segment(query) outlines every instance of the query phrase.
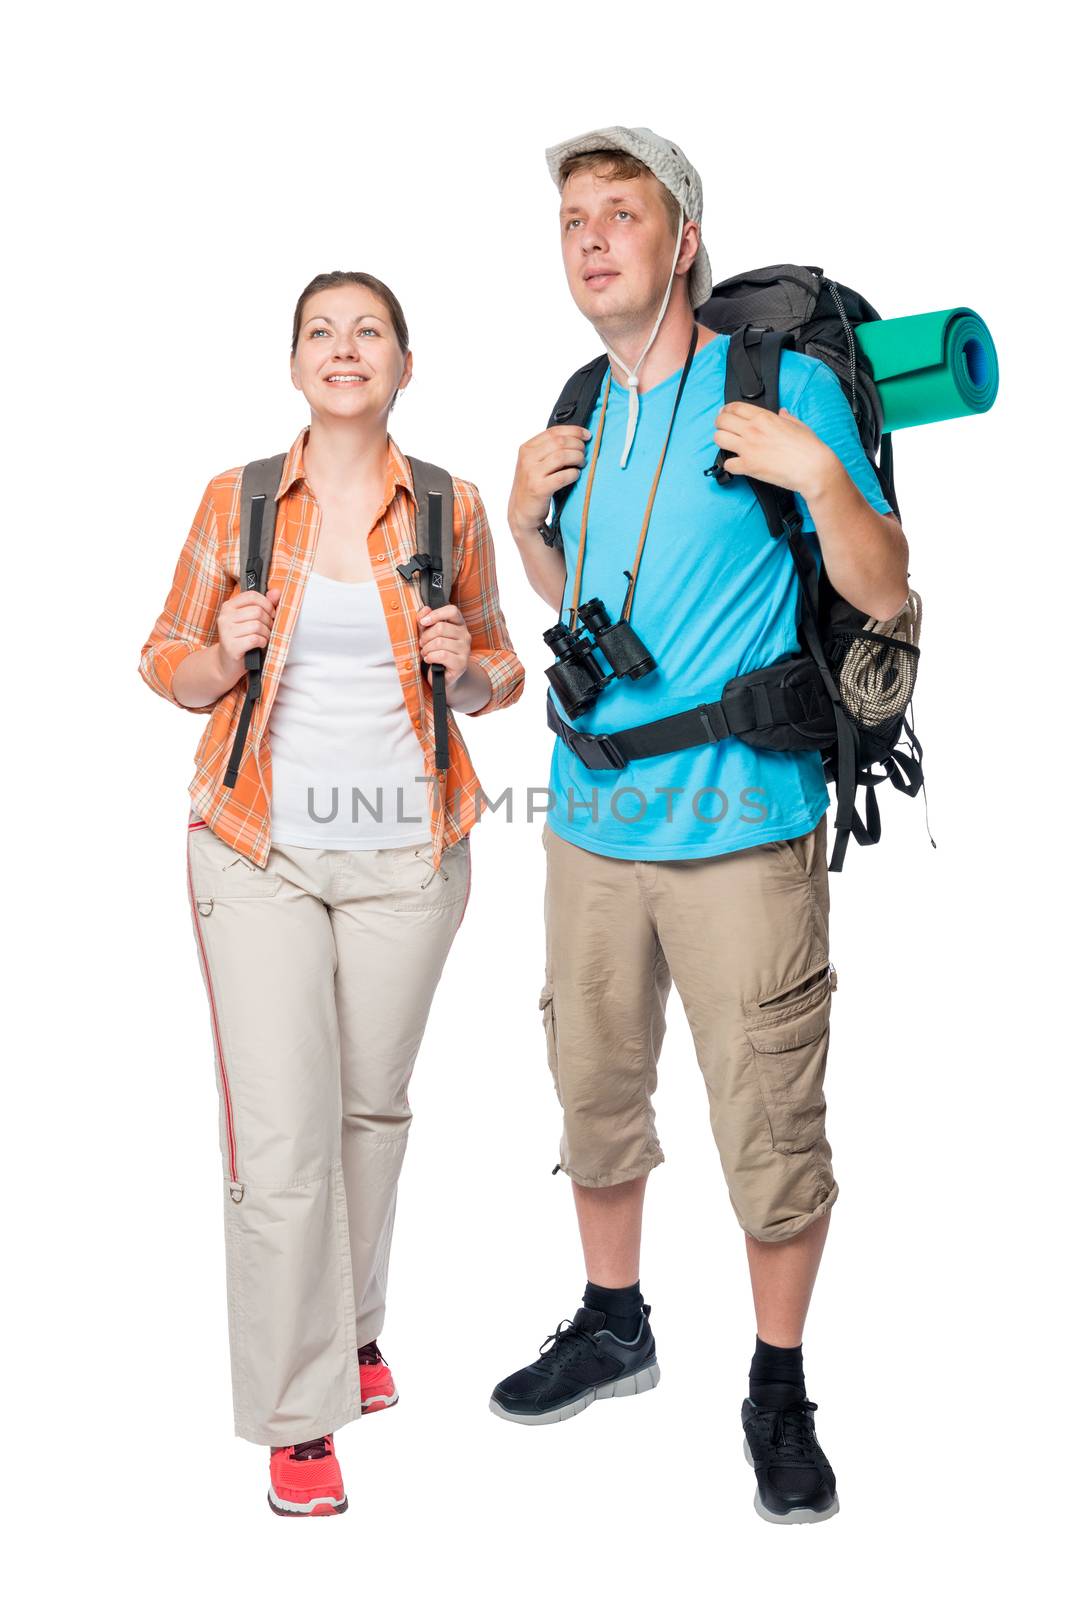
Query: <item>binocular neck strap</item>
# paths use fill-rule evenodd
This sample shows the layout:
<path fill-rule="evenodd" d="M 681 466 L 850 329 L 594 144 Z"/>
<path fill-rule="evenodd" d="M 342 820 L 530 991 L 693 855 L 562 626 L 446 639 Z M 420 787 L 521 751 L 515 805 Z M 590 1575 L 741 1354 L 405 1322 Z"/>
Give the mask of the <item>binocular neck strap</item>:
<path fill-rule="evenodd" d="M 649 528 L 653 506 L 674 425 L 697 345 L 698 325 L 695 321 L 686 360 L 681 373 L 668 428 L 649 494 L 631 572 L 625 574 L 630 580 L 620 619 L 629 623 L 638 573 Z M 592 489 L 607 412 L 612 378 L 610 369 L 607 375 L 601 415 L 592 455 L 583 506 L 569 626 L 574 628 L 578 612 Z"/>

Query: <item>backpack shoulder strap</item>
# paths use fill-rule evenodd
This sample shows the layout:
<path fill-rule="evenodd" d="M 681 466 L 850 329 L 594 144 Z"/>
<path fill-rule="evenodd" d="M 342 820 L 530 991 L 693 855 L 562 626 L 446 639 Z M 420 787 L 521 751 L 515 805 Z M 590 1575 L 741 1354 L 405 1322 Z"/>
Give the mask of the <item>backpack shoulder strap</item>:
<path fill-rule="evenodd" d="M 547 426 L 570 425 L 585 427 L 588 423 L 608 369 L 609 361 L 607 355 L 602 354 L 575 372 L 567 381 L 550 415 Z M 554 535 L 551 545 L 562 548 L 562 538 L 559 528 L 562 511 L 573 485 L 565 485 L 553 497 L 552 528 Z"/>
<path fill-rule="evenodd" d="M 416 504 L 416 548 L 430 559 L 420 567 L 425 604 L 435 608 L 448 603 L 453 583 L 453 485 L 451 475 L 439 466 L 408 456 Z M 431 515 L 430 495 L 440 496 L 440 518 Z"/>
<path fill-rule="evenodd" d="M 287 457 L 286 452 L 275 456 L 250 462 L 244 467 L 241 482 L 240 511 L 240 583 L 242 589 L 265 592 L 272 553 L 276 511 L 276 496 Z"/>
<path fill-rule="evenodd" d="M 609 364 L 607 355 L 602 354 L 575 372 L 567 381 L 552 411 L 547 426 L 569 424 L 585 427 L 591 414 Z"/>
<path fill-rule="evenodd" d="M 779 374 L 782 348 L 793 346 L 792 336 L 788 332 L 774 331 L 747 324 L 731 335 L 728 347 L 724 395 L 725 403 L 741 400 L 777 412 L 779 408 Z M 749 483 L 762 509 L 772 538 L 777 539 L 783 534 L 785 518 L 794 508 L 793 494 L 750 477 Z M 734 453 L 721 448 L 712 467 L 707 470 L 721 484 L 730 486 L 737 476 L 727 472 L 723 462 Z"/>
<path fill-rule="evenodd" d="M 451 475 L 442 468 L 408 456 L 416 502 L 416 557 L 397 569 L 409 579 L 418 571 L 421 577 L 425 604 L 434 609 L 449 603 L 453 580 L 453 487 Z M 449 767 L 449 721 L 443 666 L 435 663 L 432 670 L 432 705 L 436 771 L 442 775 Z"/>
<path fill-rule="evenodd" d="M 273 546 L 276 512 L 276 496 L 287 457 L 284 453 L 248 463 L 242 471 L 240 499 L 240 550 L 239 581 L 241 589 L 265 593 Z M 236 783 L 255 703 L 261 697 L 263 650 L 257 647 L 245 652 L 246 693 L 223 781 L 225 787 L 233 788 Z"/>
<path fill-rule="evenodd" d="M 845 711 L 837 684 L 827 662 L 820 637 L 818 590 L 815 559 L 800 533 L 801 521 L 791 492 L 757 479 L 747 478 L 764 514 L 771 536 L 776 539 L 786 533 L 788 549 L 799 578 L 798 636 L 818 667 L 832 706 L 835 723 L 837 809 L 834 820 L 836 838 L 830 870 L 839 871 L 855 818 L 855 797 L 859 779 L 859 733 Z M 747 324 L 730 337 L 725 384 L 725 401 L 742 400 L 777 412 L 779 405 L 779 369 L 783 344 L 792 345 L 791 335 Z M 732 452 L 721 449 L 709 472 L 721 483 L 731 484 L 738 475 L 727 473 L 722 463 Z"/>

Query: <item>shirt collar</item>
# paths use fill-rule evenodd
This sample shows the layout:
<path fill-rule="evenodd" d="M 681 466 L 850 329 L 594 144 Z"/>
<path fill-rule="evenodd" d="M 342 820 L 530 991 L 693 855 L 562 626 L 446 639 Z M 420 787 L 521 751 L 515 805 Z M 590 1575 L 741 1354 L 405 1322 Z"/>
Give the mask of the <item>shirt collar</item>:
<path fill-rule="evenodd" d="M 414 500 L 414 485 L 410 466 L 407 458 L 397 445 L 391 435 L 387 435 L 388 453 L 383 510 L 391 503 L 398 488 L 404 488 Z M 304 454 L 309 428 L 304 427 L 288 451 L 275 500 L 280 501 L 294 484 L 304 480 Z"/>

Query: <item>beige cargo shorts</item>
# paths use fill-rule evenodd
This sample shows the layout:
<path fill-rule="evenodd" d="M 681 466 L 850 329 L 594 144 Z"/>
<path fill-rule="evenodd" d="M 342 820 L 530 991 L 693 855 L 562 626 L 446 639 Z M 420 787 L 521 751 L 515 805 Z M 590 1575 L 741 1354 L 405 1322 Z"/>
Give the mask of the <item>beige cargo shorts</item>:
<path fill-rule="evenodd" d="M 709 858 L 675 861 L 630 861 L 591 853 L 560 838 L 546 824 L 546 980 L 540 998 L 551 1071 L 564 1116 L 559 1166 L 582 1187 L 607 1187 L 646 1174 L 665 1159 L 656 1132 L 652 1101 L 671 982 L 679 989 L 707 1090 L 712 1128 L 735 1213 L 745 1232 L 763 1242 L 790 1239 L 831 1208 L 838 1196 L 825 1129 L 824 1084 L 834 972 L 829 960 L 829 903 L 826 811 L 811 832 L 789 840 L 764 843 Z"/>

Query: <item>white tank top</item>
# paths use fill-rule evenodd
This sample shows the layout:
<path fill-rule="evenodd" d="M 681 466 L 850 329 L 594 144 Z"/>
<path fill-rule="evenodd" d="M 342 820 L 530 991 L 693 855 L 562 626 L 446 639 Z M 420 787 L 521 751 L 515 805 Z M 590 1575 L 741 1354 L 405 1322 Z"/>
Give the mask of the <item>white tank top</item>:
<path fill-rule="evenodd" d="M 269 731 L 272 771 L 272 841 L 300 846 L 344 850 L 372 849 L 425 842 L 431 838 L 423 752 L 408 715 L 375 579 L 352 583 L 332 579 L 310 572 L 271 713 Z"/>

